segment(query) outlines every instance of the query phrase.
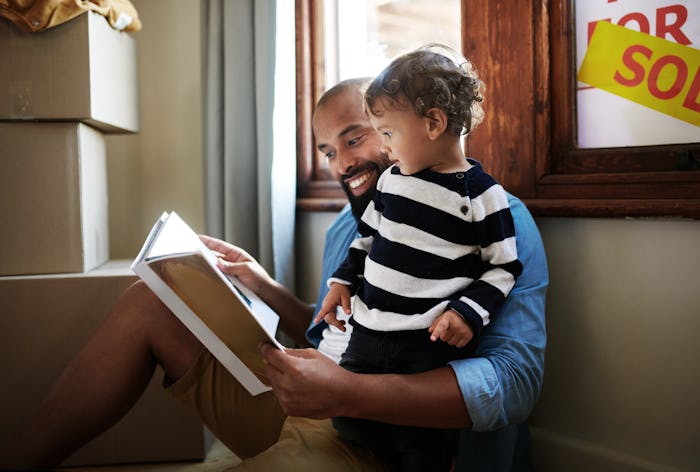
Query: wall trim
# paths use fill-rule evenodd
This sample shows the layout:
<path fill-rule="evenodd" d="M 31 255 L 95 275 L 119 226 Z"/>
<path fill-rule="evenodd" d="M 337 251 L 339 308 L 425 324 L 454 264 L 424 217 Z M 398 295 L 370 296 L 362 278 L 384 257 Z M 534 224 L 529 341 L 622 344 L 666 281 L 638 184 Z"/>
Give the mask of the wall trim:
<path fill-rule="evenodd" d="M 605 447 L 595 443 L 567 436 L 536 427 L 530 426 L 534 470 L 541 472 L 559 472 L 565 470 L 569 472 L 588 472 L 593 470 L 597 472 L 686 472 L 690 469 L 678 468 L 674 466 L 655 462 Z"/>

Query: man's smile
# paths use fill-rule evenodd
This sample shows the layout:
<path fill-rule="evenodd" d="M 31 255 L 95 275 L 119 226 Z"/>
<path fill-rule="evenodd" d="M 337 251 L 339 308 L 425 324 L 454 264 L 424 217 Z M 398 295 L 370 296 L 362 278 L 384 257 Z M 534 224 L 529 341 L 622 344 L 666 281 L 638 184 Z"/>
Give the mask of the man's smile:
<path fill-rule="evenodd" d="M 367 186 L 373 186 L 375 181 L 376 181 L 377 169 L 372 167 L 364 170 L 359 173 L 357 173 L 343 179 L 343 181 L 349 190 L 356 196 L 364 194 L 368 190 Z"/>
<path fill-rule="evenodd" d="M 346 182 L 351 189 L 354 189 L 358 187 L 364 183 L 369 179 L 369 176 L 367 172 L 363 173 L 359 177 L 347 180 Z"/>

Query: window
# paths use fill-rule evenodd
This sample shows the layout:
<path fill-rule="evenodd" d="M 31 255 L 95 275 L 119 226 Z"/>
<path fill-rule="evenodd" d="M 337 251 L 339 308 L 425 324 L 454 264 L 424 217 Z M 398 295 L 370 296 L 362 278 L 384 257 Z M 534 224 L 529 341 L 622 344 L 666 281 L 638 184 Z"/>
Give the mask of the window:
<path fill-rule="evenodd" d="M 574 19 L 575 2 L 566 0 L 514 0 L 508 3 L 485 0 L 461 0 L 462 49 L 478 68 L 487 88 L 485 107 L 488 119 L 466 141 L 467 153 L 483 162 L 486 168 L 510 191 L 524 200 L 535 215 L 570 216 L 652 216 L 667 215 L 700 218 L 700 145 L 698 141 L 636 145 L 579 146 L 579 134 L 576 26 Z M 313 38 L 316 0 L 297 0 L 299 81 L 299 119 L 299 207 L 303 209 L 335 209 L 344 201 L 342 192 L 317 163 L 311 139 L 310 116 L 318 83 L 311 64 L 318 64 L 318 38 Z M 680 4 L 692 5 L 691 0 L 659 1 L 656 10 Z M 700 81 L 697 64 L 690 64 L 688 75 Z M 675 16 L 666 16 L 666 27 L 681 21 Z M 620 22 L 621 18 L 614 18 L 610 22 Z"/>
<path fill-rule="evenodd" d="M 461 41 L 460 0 L 297 0 L 297 57 L 301 58 L 297 78 L 301 99 L 298 103 L 300 128 L 298 141 L 299 161 L 298 171 L 299 206 L 308 209 L 339 209 L 345 202 L 345 196 L 340 187 L 331 177 L 325 160 L 320 158 L 313 145 L 310 122 L 313 105 L 328 88 L 339 81 L 347 78 L 376 75 L 397 55 L 427 43 L 439 42 L 460 51 Z"/>
<path fill-rule="evenodd" d="M 688 46 L 700 44 L 700 6 L 695 2 L 675 0 L 636 2 L 627 0 L 585 1 L 575 1 L 575 29 L 576 69 L 578 76 L 576 96 L 577 143 L 580 148 L 626 147 L 692 143 L 700 141 L 700 105 L 697 101 L 700 90 L 694 91 L 692 63 L 700 63 L 698 50 Z M 696 87 L 700 88 L 699 76 Z"/>

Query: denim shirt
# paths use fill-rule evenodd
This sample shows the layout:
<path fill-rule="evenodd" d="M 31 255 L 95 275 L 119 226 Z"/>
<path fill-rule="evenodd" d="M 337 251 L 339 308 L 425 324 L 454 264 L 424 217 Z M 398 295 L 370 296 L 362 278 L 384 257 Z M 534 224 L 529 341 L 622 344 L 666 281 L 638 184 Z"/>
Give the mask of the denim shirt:
<path fill-rule="evenodd" d="M 546 258 L 540 234 L 531 215 L 523 203 L 513 195 L 508 195 L 509 202 L 516 229 L 516 241 L 519 258 L 523 265 L 523 270 L 501 310 L 479 335 L 475 357 L 449 362 L 455 374 L 466 406 L 473 424 L 472 431 L 489 431 L 522 422 L 528 417 L 538 398 L 543 378 L 546 339 L 545 322 L 545 300 L 548 277 Z M 317 309 L 328 291 L 326 281 L 346 256 L 349 245 L 357 236 L 357 225 L 348 205 L 340 213 L 327 232 L 323 260 L 323 267 Z M 307 339 L 317 347 L 325 325 L 323 321 L 316 325 L 311 324 L 307 332 Z"/>

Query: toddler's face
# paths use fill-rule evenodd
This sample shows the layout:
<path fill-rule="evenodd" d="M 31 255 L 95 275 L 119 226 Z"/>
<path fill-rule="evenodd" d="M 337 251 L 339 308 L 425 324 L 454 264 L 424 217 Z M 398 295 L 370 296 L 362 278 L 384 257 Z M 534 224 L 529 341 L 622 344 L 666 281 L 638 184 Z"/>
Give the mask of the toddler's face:
<path fill-rule="evenodd" d="M 369 117 L 370 122 L 381 136 L 381 149 L 388 155 L 390 160 L 397 165 L 403 175 L 411 175 L 432 166 L 435 157 L 430 150 L 431 141 L 428 136 L 429 124 L 428 118 L 420 116 L 408 107 L 399 108 L 383 98 L 378 98 L 375 102 Z"/>

